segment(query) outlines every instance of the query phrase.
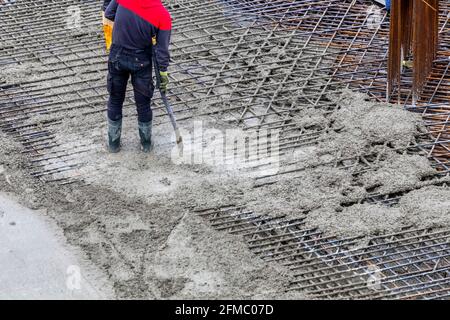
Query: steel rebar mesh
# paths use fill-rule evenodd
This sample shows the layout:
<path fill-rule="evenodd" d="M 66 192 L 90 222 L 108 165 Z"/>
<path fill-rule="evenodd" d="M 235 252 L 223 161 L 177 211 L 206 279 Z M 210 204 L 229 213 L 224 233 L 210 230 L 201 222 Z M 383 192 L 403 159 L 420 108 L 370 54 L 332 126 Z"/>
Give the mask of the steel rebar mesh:
<path fill-rule="evenodd" d="M 317 142 L 320 132 L 328 128 L 306 127 L 298 124 L 295 119 L 296 111 L 303 106 L 331 112 L 338 106 L 327 95 L 349 88 L 367 93 L 375 100 L 382 101 L 386 98 L 388 29 L 389 15 L 369 1 L 330 0 L 316 1 L 208 1 L 192 0 L 167 3 L 174 19 L 170 99 L 181 122 L 197 117 L 212 116 L 249 130 L 261 128 L 281 129 L 280 146 L 282 152 Z M 12 6 L 0 7 L 0 67 L 4 70 L 23 68 L 25 77 L 0 82 L 0 128 L 19 139 L 30 156 L 34 175 L 49 182 L 66 183 L 76 182 L 86 164 L 80 154 L 91 152 L 92 144 L 78 142 L 68 134 L 67 142 L 56 138 L 54 130 L 62 123 L 61 111 L 86 116 L 105 112 L 107 95 L 105 84 L 106 61 L 99 17 L 100 2 L 27 0 L 18 2 Z M 282 216 L 275 219 L 233 208 L 223 210 L 207 210 L 202 213 L 219 230 L 244 235 L 253 251 L 264 259 L 285 264 L 295 273 L 296 281 L 291 285 L 292 290 L 302 289 L 323 298 L 447 298 L 450 291 L 447 279 L 450 253 L 447 230 L 407 230 L 401 233 L 372 239 L 367 248 L 350 249 L 356 239 L 339 239 L 324 237 L 319 230 L 305 230 L 301 221 L 288 221 Z M 403 85 L 399 100 L 408 108 L 423 114 L 429 133 L 410 148 L 426 150 L 438 169 L 445 173 L 449 170 L 448 127 L 449 49 L 448 45 L 450 1 L 442 1 L 440 25 L 441 44 L 437 59 L 416 107 L 411 107 L 411 88 Z M 288 163 L 277 175 L 258 177 L 257 184 L 272 183 L 284 174 L 293 174 L 302 170 L 301 163 Z M 67 8 L 74 5 L 81 7 L 82 29 L 67 29 Z M 379 157 L 368 154 L 355 159 L 354 170 L 369 170 Z M 397 201 L 398 195 L 374 195 L 361 201 L 391 204 Z M 157 125 L 167 121 L 160 100 L 155 98 L 154 107 Z M 375 272 L 380 272 L 383 280 L 376 291 L 366 285 Z M 336 164 L 346 168 L 345 158 Z M 130 106 L 135 102 L 127 97 L 126 106 Z M 402 80 L 408 83 L 409 75 L 404 74 Z M 370 270 L 369 266 L 379 266 L 377 270 Z"/>

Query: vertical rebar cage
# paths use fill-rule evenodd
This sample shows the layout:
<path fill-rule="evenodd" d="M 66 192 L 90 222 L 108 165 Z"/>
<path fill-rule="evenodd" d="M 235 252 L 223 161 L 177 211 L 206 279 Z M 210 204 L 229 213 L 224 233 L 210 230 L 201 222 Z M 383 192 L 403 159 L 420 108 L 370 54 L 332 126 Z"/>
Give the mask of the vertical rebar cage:
<path fill-rule="evenodd" d="M 437 39 L 424 34 L 433 31 L 431 6 L 438 1 L 394 0 L 392 16 L 370 0 L 210 0 L 166 1 L 174 19 L 170 98 L 180 123 L 198 116 L 220 116 L 223 121 L 248 130 L 272 127 L 281 131 L 280 150 L 285 152 L 317 143 L 319 135 L 330 128 L 298 123 L 295 116 L 301 107 L 332 113 L 337 106 L 327 96 L 347 88 L 367 93 L 372 100 L 385 101 L 388 63 L 389 22 L 391 18 L 394 32 L 389 66 L 391 94 L 398 89 L 398 102 L 422 114 L 427 130 L 413 150 L 423 149 L 443 175 L 450 173 L 449 93 L 450 89 L 450 14 L 450 0 L 440 0 L 439 50 L 431 72 L 427 69 L 434 56 L 429 54 Z M 100 1 L 56 0 L 22 0 L 8 6 L 0 6 L 0 129 L 22 144 L 30 162 L 31 175 L 49 184 L 81 184 L 87 166 L 84 157 L 95 145 L 90 140 L 80 143 L 75 135 L 58 136 L 63 120 L 61 114 L 69 113 L 87 119 L 103 114 L 108 96 L 105 88 L 106 60 L 99 16 Z M 218 231 L 241 235 L 254 253 L 268 262 L 283 264 L 295 278 L 289 290 L 305 290 L 316 298 L 397 299 L 448 299 L 450 295 L 450 229 L 412 229 L 371 238 L 367 247 L 354 247 L 360 239 L 339 239 L 325 235 L 319 230 L 307 228 L 303 221 L 251 212 L 244 205 L 219 208 L 199 208 L 197 213 L 208 220 Z M 364 154 L 354 158 L 338 160 L 335 165 L 360 173 L 376 167 L 377 154 Z M 259 177 L 254 185 L 272 184 L 283 175 L 296 176 L 302 170 L 303 162 L 285 163 L 277 175 Z M 358 201 L 387 205 L 396 204 L 401 194 L 371 194 Z M 67 7 L 80 6 L 83 28 L 67 29 Z M 377 265 L 384 278 L 378 291 L 367 288 L 368 269 Z M 167 120 L 161 100 L 154 101 L 155 127 Z M 421 71 L 415 86 L 418 105 L 411 108 L 411 71 Z M 95 133 L 99 123 L 87 121 L 84 131 Z M 402 67 L 403 61 L 413 58 L 419 65 L 409 69 Z M 124 105 L 131 108 L 134 102 L 128 97 Z M 399 7 L 410 13 L 399 16 Z M 418 25 L 414 34 L 411 29 L 416 20 Z M 415 4 L 418 14 L 413 17 L 412 11 Z M 39 67 L 32 75 L 27 71 Z"/>
<path fill-rule="evenodd" d="M 412 87 L 413 105 L 417 102 L 420 93 L 424 86 L 433 67 L 433 63 L 437 56 L 439 23 L 439 0 L 392 0 L 391 16 L 390 39 L 389 62 L 388 96 L 394 93 L 402 84 L 401 78 L 404 67 L 413 67 L 412 73 L 413 75 Z M 407 63 L 412 58 L 412 64 Z"/>

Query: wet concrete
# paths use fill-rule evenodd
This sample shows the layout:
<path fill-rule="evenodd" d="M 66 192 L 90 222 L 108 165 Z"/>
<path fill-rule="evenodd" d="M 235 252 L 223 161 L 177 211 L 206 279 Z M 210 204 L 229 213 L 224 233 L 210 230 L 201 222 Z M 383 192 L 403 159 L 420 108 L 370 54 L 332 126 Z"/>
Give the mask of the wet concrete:
<path fill-rule="evenodd" d="M 63 236 L 51 220 L 42 216 L 42 215 L 19 204 L 8 194 L 0 193 L 0 299 L 105 299 L 114 297 L 111 287 L 107 283 L 100 272 L 82 256 L 78 249 L 68 246 Z"/>
<path fill-rule="evenodd" d="M 339 95 L 330 94 L 330 99 L 340 107 L 336 110 L 314 108 L 310 105 L 297 106 L 288 119 L 300 127 L 312 127 L 323 130 L 316 145 L 303 154 L 302 164 L 306 169 L 296 178 L 282 177 L 276 185 L 253 189 L 253 181 L 238 170 L 220 172 L 217 167 L 205 165 L 176 165 L 167 146 L 172 129 L 159 117 L 155 122 L 156 151 L 149 156 L 139 153 L 135 111 L 133 107 L 124 109 L 123 151 L 117 155 L 109 155 L 104 148 L 106 126 L 105 115 L 96 108 L 94 113 L 84 114 L 80 95 L 89 95 L 88 86 L 102 84 L 101 94 L 105 93 L 104 82 L 106 75 L 96 64 L 73 67 L 74 75 L 68 75 L 65 69 L 49 74 L 45 67 L 35 64 L 9 68 L 2 73 L 3 81 L 11 83 L 42 78 L 36 85 L 52 98 L 63 95 L 67 101 L 75 100 L 68 109 L 57 106 L 47 113 L 29 113 L 20 125 L 40 126 L 47 121 L 64 119 L 49 126 L 57 144 L 52 150 L 55 154 L 80 151 L 87 152 L 50 161 L 42 168 L 47 170 L 70 164 L 78 164 L 80 169 L 66 174 L 81 183 L 61 186 L 31 178 L 28 160 L 22 155 L 23 147 L 15 144 L 11 137 L 0 137 L 0 189 L 13 192 L 30 208 L 43 210 L 58 226 L 68 243 L 78 248 L 109 279 L 116 297 L 126 299 L 142 299 L 284 297 L 289 277 L 284 271 L 252 256 L 241 239 L 217 232 L 192 213 L 192 208 L 206 208 L 239 203 L 258 214 L 278 215 L 284 214 L 291 218 L 305 218 L 308 226 L 341 237 L 345 236 L 381 234 L 398 230 L 413 224 L 420 227 L 424 223 L 421 191 L 411 193 L 410 210 L 405 212 L 380 206 L 357 204 L 371 193 L 396 192 L 423 187 L 419 183 L 434 171 L 425 157 L 406 154 L 396 150 L 412 142 L 419 131 L 420 117 L 392 105 L 368 102 L 367 97 L 349 92 Z M 333 166 L 342 158 L 365 155 L 369 153 L 380 155 L 380 159 L 368 172 L 361 174 Z M 231 87 L 215 88 L 215 94 L 192 106 L 194 115 L 230 107 L 218 94 L 232 94 Z M 296 57 L 299 52 L 287 52 L 274 48 L 273 57 L 258 59 L 260 76 L 271 77 L 281 72 L 276 60 Z M 440 206 L 448 191 L 444 190 L 433 215 L 425 223 L 436 227 L 445 226 L 448 219 L 436 219 L 446 208 Z M 174 41 L 186 41 L 186 36 L 209 39 L 210 34 L 194 32 L 190 33 L 174 33 Z M 223 119 L 235 120 L 231 114 L 221 113 L 217 117 L 209 119 L 211 128 L 219 128 Z M 217 62 L 220 70 L 220 54 L 227 53 L 226 49 L 212 50 L 209 59 Z M 242 75 L 236 73 L 225 76 L 224 83 L 239 80 Z M 177 72 L 178 80 L 188 83 L 192 80 L 190 75 Z M 403 219 L 411 210 L 418 213 L 416 221 Z M 61 286 L 62 277 L 47 290 L 51 293 Z M 79 54 L 63 56 L 66 61 L 83 57 Z M 234 102 L 233 107 L 246 107 L 248 101 Z M 44 62 L 62 64 L 58 58 L 50 57 Z M 248 125 L 257 125 L 255 118 L 243 121 Z M 241 81 L 244 86 L 251 87 L 258 83 Z M 95 52 L 104 61 L 103 49 Z M 60 275 L 65 268 L 61 267 L 52 273 Z M 273 115 L 266 118 L 268 122 L 279 119 Z M 102 32 L 98 22 L 97 36 Z M 266 35 L 260 34 L 261 41 L 265 41 Z M 64 172 L 56 178 L 66 178 Z M 193 83 L 192 90 L 199 90 Z M 262 113 L 265 108 L 255 109 Z"/>

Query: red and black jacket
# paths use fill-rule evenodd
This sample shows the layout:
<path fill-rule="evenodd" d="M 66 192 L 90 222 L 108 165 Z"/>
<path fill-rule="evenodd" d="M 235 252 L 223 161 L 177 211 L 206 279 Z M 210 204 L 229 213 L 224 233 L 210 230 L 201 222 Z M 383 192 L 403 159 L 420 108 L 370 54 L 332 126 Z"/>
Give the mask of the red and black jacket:
<path fill-rule="evenodd" d="M 169 48 L 172 24 L 171 16 L 160 0 L 112 0 L 106 8 L 105 13 L 105 17 L 110 20 L 114 21 L 113 38 L 112 44 L 131 50 L 146 50 L 150 51 L 152 44 L 152 39 L 155 35 L 157 39 L 156 55 L 161 71 L 166 71 L 169 65 L 170 56 L 169 52 Z M 105 0 L 106 5 L 109 0 Z"/>

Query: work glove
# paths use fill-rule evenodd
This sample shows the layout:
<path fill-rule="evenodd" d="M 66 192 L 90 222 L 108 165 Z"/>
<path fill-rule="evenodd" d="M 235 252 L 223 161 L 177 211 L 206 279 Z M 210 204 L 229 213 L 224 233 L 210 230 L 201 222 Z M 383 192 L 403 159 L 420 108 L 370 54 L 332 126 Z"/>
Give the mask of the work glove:
<path fill-rule="evenodd" d="M 167 91 L 167 87 L 169 83 L 169 81 L 168 72 L 166 71 L 167 72 L 160 71 L 160 80 L 161 78 L 160 85 L 160 90 L 161 92 L 166 93 Z"/>
<path fill-rule="evenodd" d="M 103 21 L 103 29 L 105 40 L 106 47 L 106 51 L 109 53 L 112 43 L 112 37 L 114 22 L 108 19 L 104 16 L 104 13 L 102 13 Z"/>

